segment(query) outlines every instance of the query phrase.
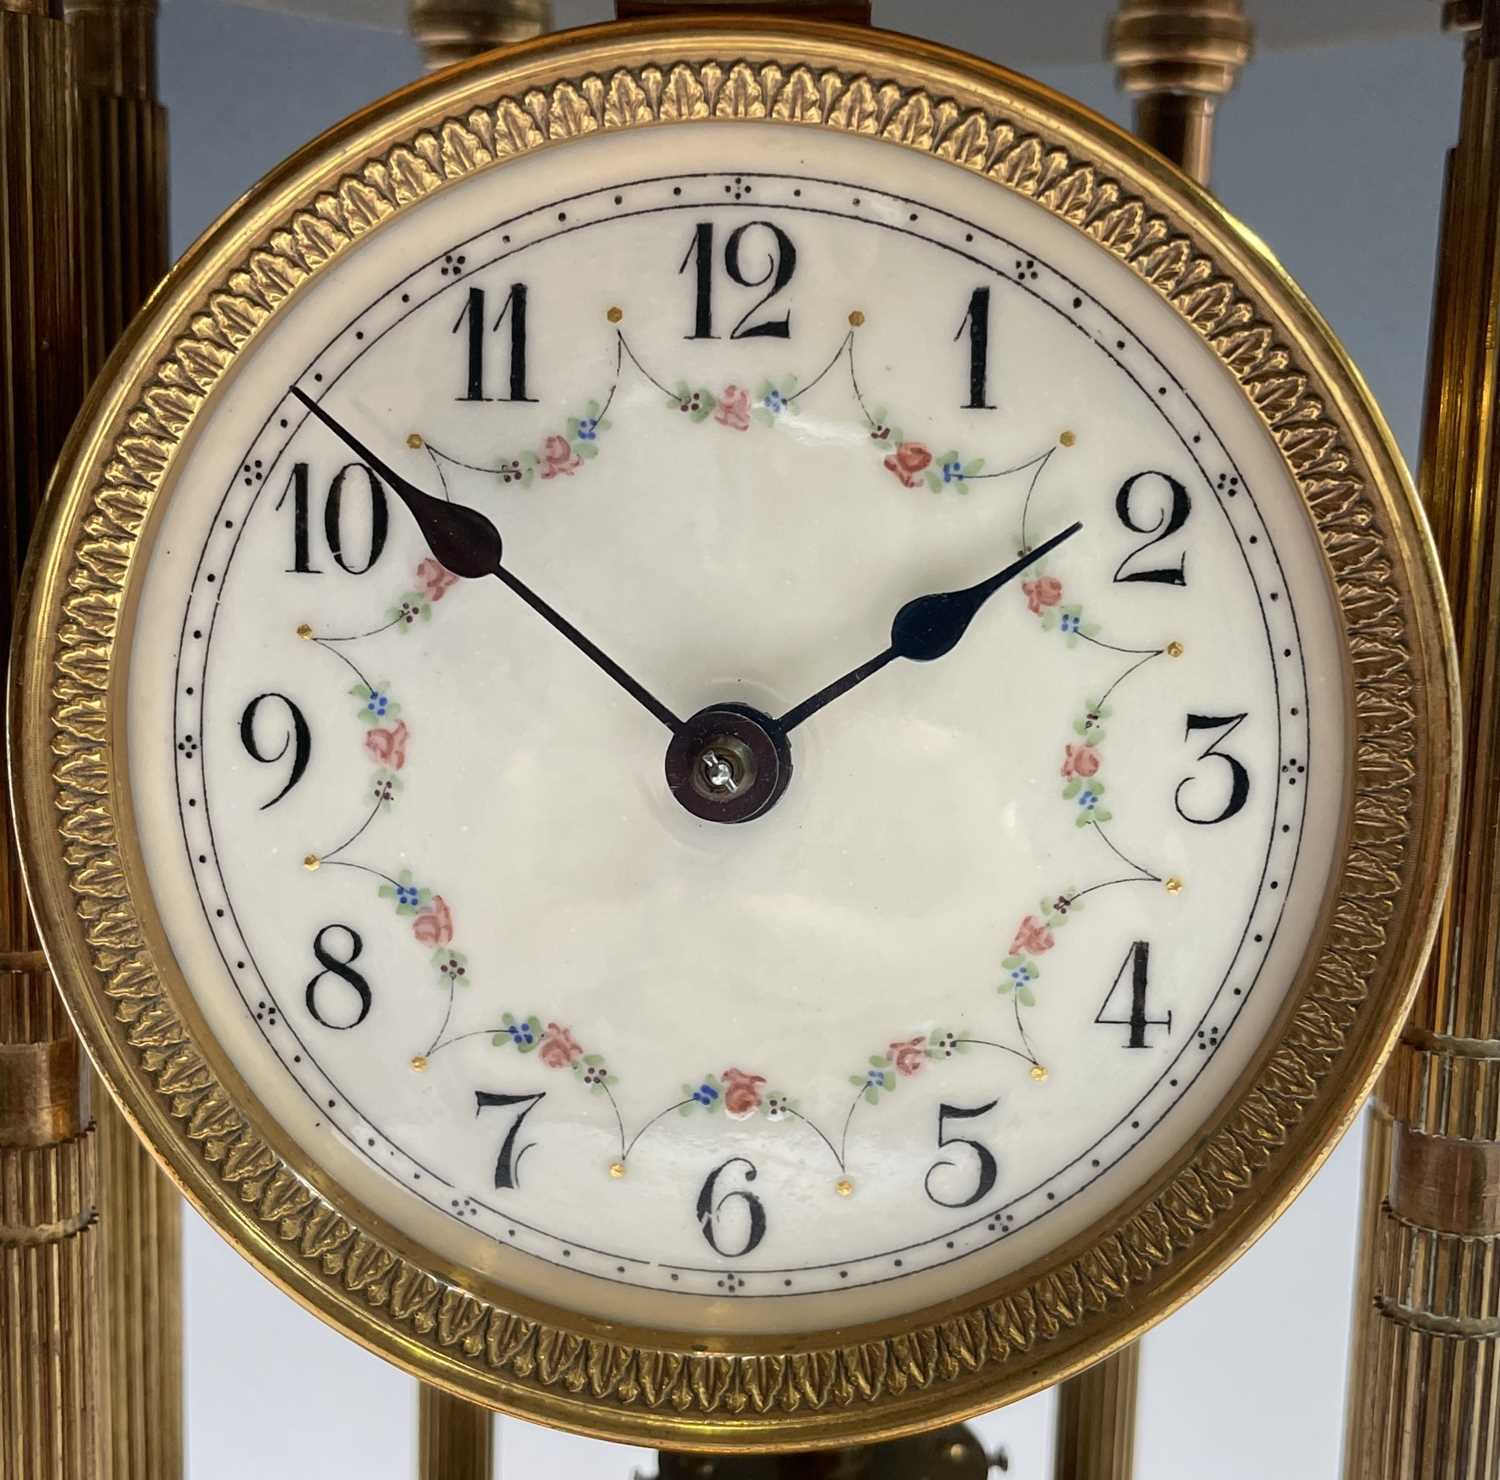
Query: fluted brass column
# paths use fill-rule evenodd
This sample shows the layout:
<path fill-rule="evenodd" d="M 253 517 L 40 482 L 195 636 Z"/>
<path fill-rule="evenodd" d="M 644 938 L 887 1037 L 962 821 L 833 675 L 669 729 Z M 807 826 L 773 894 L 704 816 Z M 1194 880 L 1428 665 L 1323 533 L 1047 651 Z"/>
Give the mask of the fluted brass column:
<path fill-rule="evenodd" d="M 1465 705 L 1464 798 L 1454 879 L 1434 955 L 1401 1042 L 1378 1091 L 1391 1120 L 1388 1157 L 1371 1163 L 1364 1217 L 1371 1260 L 1356 1310 L 1346 1475 L 1358 1480 L 1485 1480 L 1500 1472 L 1500 726 L 1500 439 L 1500 0 L 1468 0 L 1445 8 L 1448 24 L 1467 31 L 1458 143 L 1449 157 L 1419 480 L 1445 565 L 1454 611 Z"/>
<path fill-rule="evenodd" d="M 82 223 L 80 253 L 84 292 L 86 369 L 92 379 L 133 315 L 168 267 L 166 115 L 156 100 L 156 0 L 65 0 L 73 37 L 79 95 Z M 155 1164 L 106 1093 L 93 1096 L 98 1135 L 101 1285 L 107 1348 L 107 1398 L 111 1411 L 111 1480 L 173 1480 L 182 1473 L 181 1197 Z"/>
<path fill-rule="evenodd" d="M 8 783 L 0 826 L 0 1476 L 5 1480 L 93 1480 L 102 1470 L 108 1445 L 108 1410 L 101 1403 L 102 1356 L 98 1312 L 94 1145 L 83 1056 L 36 949 L 9 822 Z M 43 0 L 0 0 L 0 374 L 0 633 L 9 636 L 21 560 L 50 469 L 81 396 L 83 382 L 81 292 L 78 268 L 77 119 L 71 44 L 58 4 Z"/>
<path fill-rule="evenodd" d="M 1059 1386 L 1056 1414 L 1053 1470 L 1059 1480 L 1128 1480 L 1133 1472 L 1136 1398 L 1140 1360 L 1140 1344 L 1136 1342 Z"/>

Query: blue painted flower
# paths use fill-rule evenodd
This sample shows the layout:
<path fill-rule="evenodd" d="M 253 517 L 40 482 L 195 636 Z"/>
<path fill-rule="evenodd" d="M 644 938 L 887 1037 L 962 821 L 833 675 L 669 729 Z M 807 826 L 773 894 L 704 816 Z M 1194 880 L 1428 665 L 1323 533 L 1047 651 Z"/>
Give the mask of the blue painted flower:
<path fill-rule="evenodd" d="M 1013 982 L 1019 986 L 1024 985 L 1032 979 L 1032 973 L 1024 962 L 1011 970 L 1009 974 Z"/>
<path fill-rule="evenodd" d="M 372 689 L 366 701 L 366 710 L 378 718 L 386 717 L 390 704 L 389 695 L 378 690 Z"/>
<path fill-rule="evenodd" d="M 711 1107 L 719 1098 L 719 1091 L 707 1082 L 702 1082 L 693 1093 L 692 1099 L 705 1107 Z"/>
<path fill-rule="evenodd" d="M 514 1022 L 507 1025 L 505 1030 L 514 1044 L 523 1049 L 532 1046 L 536 1041 L 536 1035 L 529 1022 Z"/>
<path fill-rule="evenodd" d="M 946 483 L 962 481 L 962 464 L 957 459 L 943 462 L 941 469 L 942 480 Z"/>
<path fill-rule="evenodd" d="M 771 387 L 766 393 L 761 404 L 774 415 L 782 413 L 786 408 L 786 402 L 781 391 L 775 387 Z"/>
<path fill-rule="evenodd" d="M 1075 633 L 1081 630 L 1082 622 L 1081 614 L 1074 612 L 1064 612 L 1060 618 L 1060 630 L 1065 633 Z"/>
<path fill-rule="evenodd" d="M 584 417 L 577 420 L 577 438 L 587 441 L 597 440 L 598 420 L 594 417 Z"/>
<path fill-rule="evenodd" d="M 868 1087 L 877 1090 L 889 1088 L 892 1083 L 888 1071 L 871 1067 L 867 1074 L 866 1081 Z"/>
<path fill-rule="evenodd" d="M 1091 812 L 1097 805 L 1100 799 L 1096 792 L 1085 787 L 1079 794 L 1077 799 L 1080 807 Z"/>
<path fill-rule="evenodd" d="M 421 891 L 419 887 L 408 883 L 398 883 L 395 887 L 395 898 L 398 906 L 408 906 L 415 907 L 421 900 Z"/>

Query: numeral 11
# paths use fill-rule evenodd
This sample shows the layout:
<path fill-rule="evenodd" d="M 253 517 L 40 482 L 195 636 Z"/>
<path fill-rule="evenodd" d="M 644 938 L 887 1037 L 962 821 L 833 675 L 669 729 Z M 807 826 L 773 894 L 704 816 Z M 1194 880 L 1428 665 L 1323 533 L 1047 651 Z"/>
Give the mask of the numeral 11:
<path fill-rule="evenodd" d="M 504 304 L 493 325 L 487 330 L 486 290 L 481 287 L 469 287 L 465 305 L 451 332 L 466 332 L 466 392 L 456 399 L 474 402 L 498 399 L 514 402 L 530 402 L 536 400 L 527 394 L 527 285 L 519 282 L 511 285 Z M 497 332 L 509 321 L 509 395 L 492 399 L 485 394 L 485 351 L 488 332 Z"/>

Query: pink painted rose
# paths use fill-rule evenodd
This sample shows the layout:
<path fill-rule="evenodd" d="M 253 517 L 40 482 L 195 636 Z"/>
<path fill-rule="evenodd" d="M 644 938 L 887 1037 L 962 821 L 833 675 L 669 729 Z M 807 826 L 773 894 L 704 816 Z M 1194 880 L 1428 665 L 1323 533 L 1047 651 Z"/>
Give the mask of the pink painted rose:
<path fill-rule="evenodd" d="M 1035 614 L 1039 615 L 1044 607 L 1057 605 L 1062 595 L 1062 584 L 1058 579 L 1048 576 L 1042 576 L 1033 580 L 1023 582 L 1022 589 L 1026 597 L 1028 607 Z"/>
<path fill-rule="evenodd" d="M 761 1087 L 766 1081 L 763 1076 L 746 1073 L 736 1068 L 727 1068 L 722 1074 L 725 1112 L 732 1119 L 746 1119 L 754 1115 L 761 1102 Z"/>
<path fill-rule="evenodd" d="M 926 1057 L 924 1047 L 925 1035 L 917 1035 L 908 1040 L 893 1041 L 888 1046 L 887 1052 L 898 1073 L 905 1077 L 911 1077 L 917 1074 L 924 1064 Z"/>
<path fill-rule="evenodd" d="M 417 567 L 417 575 L 427 599 L 433 602 L 440 600 L 446 591 L 457 582 L 458 577 L 434 558 L 429 557 L 422 560 Z"/>
<path fill-rule="evenodd" d="M 538 459 L 541 475 L 546 480 L 560 475 L 571 476 L 582 463 L 582 459 L 574 453 L 567 439 L 557 435 L 551 435 L 545 439 Z"/>
<path fill-rule="evenodd" d="M 412 923 L 413 935 L 419 943 L 433 947 L 440 947 L 449 944 L 453 938 L 453 923 L 451 911 L 441 896 L 434 895 L 427 906 L 418 913 Z"/>
<path fill-rule="evenodd" d="M 1010 952 L 1013 955 L 1027 954 L 1036 955 L 1051 949 L 1055 943 L 1055 937 L 1038 916 L 1028 915 L 1023 918 L 1011 943 Z"/>
<path fill-rule="evenodd" d="M 1065 754 L 1060 773 L 1065 777 L 1090 777 L 1096 774 L 1100 766 L 1100 757 L 1098 752 L 1093 746 L 1086 743 L 1077 744 L 1065 743 Z"/>
<path fill-rule="evenodd" d="M 408 727 L 404 721 L 399 721 L 391 728 L 378 727 L 370 729 L 365 736 L 365 747 L 375 761 L 393 771 L 399 771 L 406 764 L 406 749 L 409 736 Z"/>
<path fill-rule="evenodd" d="M 549 1022 L 537 1051 L 543 1064 L 550 1068 L 568 1068 L 582 1053 L 582 1049 L 568 1029 L 554 1022 Z"/>
<path fill-rule="evenodd" d="M 918 486 L 919 476 L 932 460 L 932 453 L 923 443 L 907 441 L 899 444 L 892 453 L 884 459 L 884 466 L 896 476 L 904 486 L 909 488 Z"/>
<path fill-rule="evenodd" d="M 734 430 L 747 430 L 750 423 L 748 390 L 732 384 L 725 387 L 720 395 L 714 418 L 719 424 Z"/>

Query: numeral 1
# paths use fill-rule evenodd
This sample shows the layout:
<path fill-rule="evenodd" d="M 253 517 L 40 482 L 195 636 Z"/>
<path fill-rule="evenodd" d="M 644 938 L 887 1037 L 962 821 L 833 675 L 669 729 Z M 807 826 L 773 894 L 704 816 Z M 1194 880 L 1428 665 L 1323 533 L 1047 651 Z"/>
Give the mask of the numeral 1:
<path fill-rule="evenodd" d="M 964 409 L 996 409 L 987 399 L 990 299 L 990 287 L 975 288 L 971 295 L 965 315 L 954 337 L 955 343 L 968 332 L 970 356 L 969 377 L 969 399 L 964 405 Z"/>
<path fill-rule="evenodd" d="M 1097 1024 L 1129 1027 L 1129 1035 L 1125 1046 L 1130 1049 L 1145 1049 L 1151 1046 L 1146 1039 L 1146 1029 L 1151 1026 L 1163 1026 L 1170 1034 L 1173 1016 L 1169 1010 L 1164 1020 L 1147 1017 L 1147 997 L 1150 946 L 1146 941 L 1136 941 L 1131 945 L 1094 1020 Z M 1128 1017 L 1105 1017 L 1121 988 L 1128 968 L 1130 975 L 1130 1004 Z"/>
<path fill-rule="evenodd" d="M 494 399 L 485 394 L 485 348 L 487 340 L 486 290 L 481 287 L 469 287 L 466 301 L 452 332 L 465 334 L 466 360 L 466 391 L 458 400 L 476 402 Z M 488 332 L 498 332 L 504 324 L 509 323 L 509 395 L 497 399 L 515 402 L 534 402 L 527 392 L 527 285 L 519 282 L 512 284 L 502 309 Z"/>

